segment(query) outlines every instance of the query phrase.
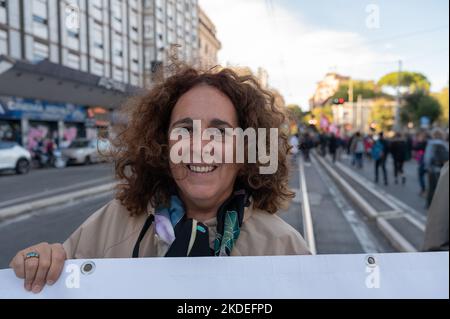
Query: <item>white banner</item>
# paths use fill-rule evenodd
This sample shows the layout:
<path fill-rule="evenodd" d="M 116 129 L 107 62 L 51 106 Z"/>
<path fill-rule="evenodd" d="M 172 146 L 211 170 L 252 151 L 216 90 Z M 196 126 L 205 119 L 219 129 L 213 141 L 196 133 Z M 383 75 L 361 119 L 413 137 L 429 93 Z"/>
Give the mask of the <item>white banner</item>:
<path fill-rule="evenodd" d="M 363 255 L 326 255 L 304 256 L 247 257 L 163 258 L 68 260 L 61 277 L 54 286 L 46 287 L 38 296 L 23 289 L 23 280 L 17 279 L 11 269 L 0 271 L 0 298 L 153 298 L 202 299 L 253 298 L 257 299 L 300 298 L 449 298 L 449 253 L 402 253 Z"/>

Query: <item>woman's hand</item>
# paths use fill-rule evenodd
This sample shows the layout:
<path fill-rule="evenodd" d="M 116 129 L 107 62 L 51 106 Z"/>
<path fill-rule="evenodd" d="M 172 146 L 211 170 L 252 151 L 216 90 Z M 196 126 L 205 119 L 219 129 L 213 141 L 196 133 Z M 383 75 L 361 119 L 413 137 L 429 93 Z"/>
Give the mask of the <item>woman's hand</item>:
<path fill-rule="evenodd" d="M 61 244 L 55 244 L 41 243 L 18 252 L 16 256 L 11 260 L 10 266 L 14 271 L 18 278 L 24 279 L 24 286 L 27 291 L 31 291 L 34 293 L 39 293 L 44 288 L 45 284 L 52 285 L 57 281 L 63 269 L 64 263 L 66 259 L 66 252 Z M 39 257 L 27 257 L 25 256 L 30 253 L 37 253 Z"/>

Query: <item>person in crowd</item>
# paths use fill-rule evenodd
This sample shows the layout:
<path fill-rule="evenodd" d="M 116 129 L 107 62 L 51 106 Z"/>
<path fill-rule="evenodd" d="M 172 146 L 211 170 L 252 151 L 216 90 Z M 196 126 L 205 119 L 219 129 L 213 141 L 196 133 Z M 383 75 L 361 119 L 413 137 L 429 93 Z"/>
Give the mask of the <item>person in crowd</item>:
<path fill-rule="evenodd" d="M 424 132 L 419 132 L 416 136 L 416 138 L 413 144 L 414 157 L 417 163 L 418 167 L 417 171 L 419 184 L 420 188 L 420 193 L 419 193 L 422 197 L 426 195 L 426 184 L 425 179 L 426 173 L 424 161 L 424 156 L 427 143 L 427 134 Z"/>
<path fill-rule="evenodd" d="M 309 132 L 305 132 L 302 139 L 300 146 L 301 150 L 303 154 L 304 160 L 307 163 L 311 162 L 310 161 L 310 150 L 314 147 L 314 143 Z"/>
<path fill-rule="evenodd" d="M 393 162 L 394 176 L 394 180 L 395 184 L 399 184 L 399 178 L 403 186 L 406 182 L 406 177 L 404 173 L 404 164 L 406 157 L 407 145 L 406 141 L 403 136 L 400 132 L 396 132 L 393 138 L 390 143 L 390 153 L 392 154 Z"/>
<path fill-rule="evenodd" d="M 331 134 L 328 140 L 328 150 L 332 158 L 333 163 L 335 163 L 337 154 L 338 144 L 339 142 L 335 134 L 336 133 L 331 133 Z"/>
<path fill-rule="evenodd" d="M 388 186 L 388 180 L 386 168 L 386 161 L 389 148 L 387 140 L 384 137 L 384 133 L 380 131 L 378 139 L 374 143 L 372 147 L 371 154 L 372 159 L 375 161 L 375 183 L 379 183 L 379 169 L 381 168 L 383 176 L 384 185 Z"/>
<path fill-rule="evenodd" d="M 294 163 L 296 160 L 296 158 L 299 151 L 299 140 L 298 133 L 292 135 L 289 140 L 289 143 L 291 147 L 291 153 Z"/>
<path fill-rule="evenodd" d="M 429 207 L 432 201 L 439 176 L 442 168 L 449 158 L 449 147 L 448 142 L 445 141 L 446 137 L 444 132 L 440 128 L 435 128 L 431 133 L 431 138 L 428 142 L 425 149 L 424 160 L 424 167 L 427 172 L 428 176 L 428 188 L 427 195 L 426 206 Z"/>
<path fill-rule="evenodd" d="M 327 140 L 328 140 L 325 132 L 323 132 L 319 134 L 319 152 L 322 157 L 326 156 Z"/>
<path fill-rule="evenodd" d="M 411 160 L 412 159 L 413 145 L 413 139 L 411 134 L 407 133 L 405 135 L 406 149 L 405 158 L 405 162 L 407 162 Z"/>
<path fill-rule="evenodd" d="M 37 244 L 19 251 L 10 264 L 18 277 L 24 279 L 25 289 L 37 293 L 47 284 L 53 284 L 59 278 L 66 258 L 192 257 L 201 256 L 219 257 L 234 256 L 294 255 L 310 253 L 301 235 L 275 213 L 295 196 L 288 184 L 288 160 L 289 148 L 288 137 L 282 129 L 288 119 L 283 111 L 275 105 L 272 93 L 263 89 L 253 76 L 240 76 L 229 68 L 201 71 L 188 67 L 175 68 L 175 73 L 153 87 L 141 97 L 134 99 L 128 103 L 124 111 L 130 121 L 119 125 L 112 141 L 112 157 L 114 161 L 116 177 L 119 181 L 114 199 L 91 216 L 62 244 Z M 275 151 L 278 166 L 275 172 L 270 174 L 260 174 L 261 163 L 217 162 L 208 165 L 205 161 L 196 162 L 191 148 L 188 162 L 174 162 L 170 149 L 182 141 L 185 147 L 193 142 L 192 135 L 197 120 L 202 123 L 201 131 L 212 128 L 221 135 L 228 134 L 226 129 L 269 128 L 278 128 L 278 147 Z M 222 146 L 236 150 L 236 142 Z M 210 142 L 206 141 L 201 146 L 201 155 Z M 182 133 L 181 140 L 173 140 L 172 136 Z"/>
<path fill-rule="evenodd" d="M 363 157 L 365 149 L 364 146 L 364 141 L 362 137 L 360 132 L 356 132 L 356 133 L 353 139 L 352 138 L 352 143 L 350 149 L 353 156 L 354 164 L 352 164 L 357 166 L 357 168 L 362 169 L 363 165 Z"/>
<path fill-rule="evenodd" d="M 373 136 L 370 134 L 369 134 L 364 137 L 364 142 L 365 154 L 368 159 L 371 159 L 372 147 L 374 143 Z"/>

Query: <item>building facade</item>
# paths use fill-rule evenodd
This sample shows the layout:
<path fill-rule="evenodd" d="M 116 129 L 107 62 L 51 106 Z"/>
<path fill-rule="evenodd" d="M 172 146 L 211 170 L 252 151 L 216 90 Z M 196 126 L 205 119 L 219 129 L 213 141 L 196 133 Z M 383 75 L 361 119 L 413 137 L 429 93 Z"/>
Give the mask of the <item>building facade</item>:
<path fill-rule="evenodd" d="M 142 0 L 0 0 L 0 38 L 6 39 L 0 47 L 0 54 L 4 54 L 16 59 L 26 60 L 35 63 L 45 60 L 74 69 L 100 76 L 104 76 L 120 82 L 138 86 L 143 85 L 143 29 Z"/>
<path fill-rule="evenodd" d="M 350 77 L 343 76 L 336 73 L 327 73 L 324 79 L 317 83 L 317 86 L 313 96 L 311 97 L 310 102 L 310 106 L 312 109 L 316 107 L 324 106 L 327 102 L 338 90 L 342 82 L 350 81 Z"/>
<path fill-rule="evenodd" d="M 164 69 L 172 63 L 171 58 L 175 51 L 173 50 L 176 46 L 176 54 L 178 59 L 193 65 L 198 55 L 198 7 L 197 0 L 144 0 L 144 54 L 145 66 L 144 70 L 145 78 L 145 85 L 148 86 L 152 84 L 152 76 L 158 68 Z"/>
<path fill-rule="evenodd" d="M 201 68 L 210 68 L 216 66 L 218 63 L 218 53 L 222 47 L 221 42 L 217 39 L 216 32 L 217 34 L 216 28 L 214 24 L 201 8 L 199 8 L 199 37 L 198 41 L 199 55 L 199 59 L 198 63 Z"/>
<path fill-rule="evenodd" d="M 0 0 L 0 139 L 12 139 L 30 148 L 35 137 L 44 136 L 55 138 L 59 140 L 80 137 L 94 138 L 99 128 L 107 128 L 115 118 L 114 110 L 130 95 L 142 88 L 152 85 L 152 75 L 156 66 L 167 66 L 170 62 L 170 47 L 174 44 L 180 45 L 180 58 L 190 62 L 198 55 L 198 9 L 197 0 Z"/>

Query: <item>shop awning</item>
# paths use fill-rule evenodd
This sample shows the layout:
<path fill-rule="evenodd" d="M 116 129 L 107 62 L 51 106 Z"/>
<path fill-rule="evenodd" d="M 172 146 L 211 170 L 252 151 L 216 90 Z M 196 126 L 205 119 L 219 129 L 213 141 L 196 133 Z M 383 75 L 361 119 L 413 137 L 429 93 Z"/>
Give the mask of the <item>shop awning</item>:
<path fill-rule="evenodd" d="M 106 107 L 112 109 L 118 107 L 129 97 L 140 92 L 140 88 L 88 73 L 73 69 L 45 60 L 35 64 L 26 61 L 16 60 L 4 55 L 0 55 L 0 95 L 14 96 L 66 103 L 70 103 L 89 106 L 93 105 Z"/>

